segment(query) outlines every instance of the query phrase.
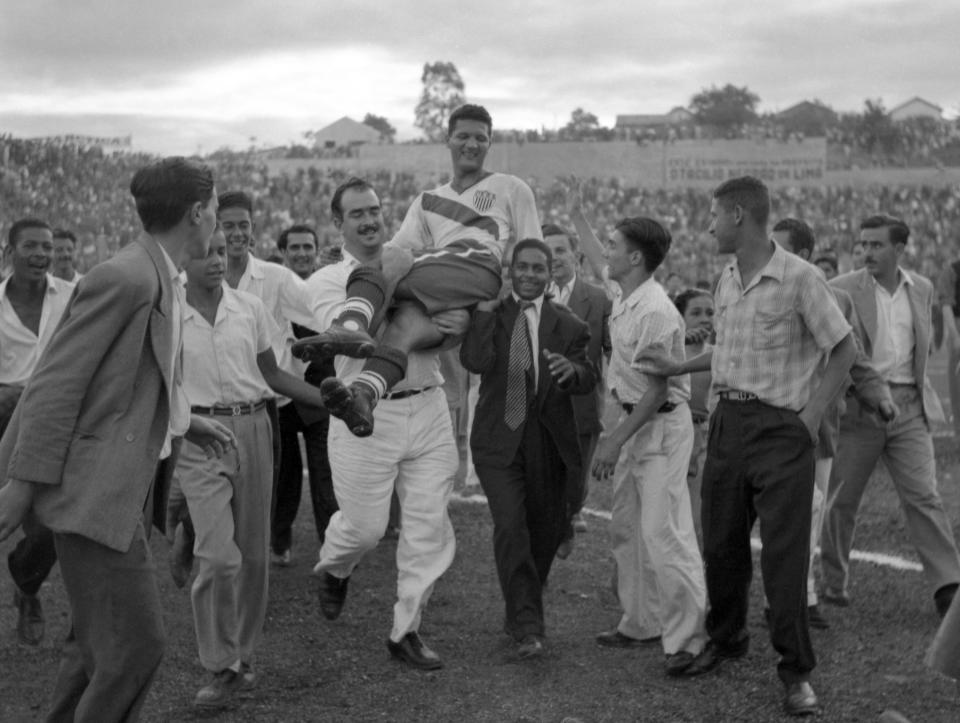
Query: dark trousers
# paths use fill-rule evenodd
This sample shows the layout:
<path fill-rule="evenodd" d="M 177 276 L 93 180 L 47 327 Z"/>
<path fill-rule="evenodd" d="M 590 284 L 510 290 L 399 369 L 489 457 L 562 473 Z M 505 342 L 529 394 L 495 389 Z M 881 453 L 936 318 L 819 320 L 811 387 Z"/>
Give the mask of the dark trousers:
<path fill-rule="evenodd" d="M 494 553 L 500 585 L 505 601 L 505 631 L 518 640 L 528 634 L 544 635 L 542 589 L 568 522 L 565 483 L 566 471 L 559 454 L 546 429 L 535 419 L 528 419 L 524 427 L 523 439 L 515 457 L 505 468 L 476 464 L 476 470 L 489 505 L 494 524 Z"/>
<path fill-rule="evenodd" d="M 280 452 L 280 470 L 275 494 L 271 530 L 271 545 L 274 553 L 281 554 L 292 546 L 292 526 L 299 508 L 303 483 L 303 468 L 298 433 L 302 433 L 304 438 L 312 509 L 319 542 L 323 543 L 325 531 L 331 516 L 339 509 L 333 490 L 332 476 L 327 451 L 327 438 L 330 418 L 326 417 L 310 424 L 304 423 L 293 402 L 279 408 Z"/>
<path fill-rule="evenodd" d="M 770 633 L 772 644 L 781 657 L 777 672 L 785 683 L 807 679 L 816 662 L 809 633 L 806 606 L 806 585 L 815 461 L 813 442 L 797 413 L 758 402 L 721 401 L 711 419 L 702 491 L 702 517 L 706 579 L 710 608 L 705 625 L 712 640 L 721 647 L 735 648 L 748 642 L 746 625 L 752 569 L 750 531 L 757 517 L 760 521 L 761 553 L 761 573 L 770 608 Z"/>
<path fill-rule="evenodd" d="M 137 530 L 128 552 L 118 552 L 79 535 L 56 533 L 54 539 L 71 611 L 72 627 L 64 645 L 48 721 L 65 723 L 135 721 L 138 717 L 163 654 L 164 635 L 155 568 L 142 524 Z"/>
<path fill-rule="evenodd" d="M 25 535 L 8 555 L 8 565 L 12 580 L 22 593 L 31 596 L 36 595 L 55 564 L 57 559 L 53 532 L 35 522 L 25 522 L 23 528 Z"/>

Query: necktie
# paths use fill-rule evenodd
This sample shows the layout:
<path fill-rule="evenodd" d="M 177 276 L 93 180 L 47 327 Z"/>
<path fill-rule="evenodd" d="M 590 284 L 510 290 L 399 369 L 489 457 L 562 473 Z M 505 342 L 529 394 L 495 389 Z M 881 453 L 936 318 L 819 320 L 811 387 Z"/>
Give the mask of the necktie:
<path fill-rule="evenodd" d="M 531 367 L 532 361 L 525 309 L 532 307 L 533 302 L 522 302 L 512 330 L 508 363 L 504 421 L 511 430 L 516 430 L 524 420 L 526 416 L 527 400 L 527 389 L 526 372 Z"/>

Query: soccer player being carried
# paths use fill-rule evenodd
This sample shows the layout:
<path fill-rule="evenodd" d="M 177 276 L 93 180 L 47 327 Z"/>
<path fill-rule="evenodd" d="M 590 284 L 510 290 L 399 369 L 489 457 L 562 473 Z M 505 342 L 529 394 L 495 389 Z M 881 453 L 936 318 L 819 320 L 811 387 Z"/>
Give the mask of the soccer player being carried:
<path fill-rule="evenodd" d="M 526 183 L 511 175 L 486 171 L 483 165 L 491 144 L 492 119 L 483 106 L 467 104 L 456 109 L 449 118 L 447 144 L 452 156 L 453 180 L 439 188 L 420 194 L 413 202 L 396 236 L 384 248 L 381 266 L 358 266 L 347 280 L 347 298 L 339 315 L 324 333 L 297 341 L 291 350 L 295 357 L 310 361 L 338 355 L 368 358 L 360 375 L 348 385 L 335 377 L 326 378 L 320 387 L 328 411 L 345 422 L 353 434 L 366 437 L 373 433 L 373 410 L 380 398 L 405 376 L 408 352 L 441 345 L 444 337 L 429 317 L 440 311 L 468 307 L 497 297 L 501 284 L 501 259 L 506 248 L 522 238 L 542 238 L 533 193 Z M 373 337 L 380 320 L 391 303 L 390 315 L 379 341 Z M 377 216 L 371 216 L 366 230 L 372 237 L 379 233 Z M 365 214 L 365 209 L 351 210 L 351 214 Z M 339 227 L 346 219 L 333 219 Z"/>

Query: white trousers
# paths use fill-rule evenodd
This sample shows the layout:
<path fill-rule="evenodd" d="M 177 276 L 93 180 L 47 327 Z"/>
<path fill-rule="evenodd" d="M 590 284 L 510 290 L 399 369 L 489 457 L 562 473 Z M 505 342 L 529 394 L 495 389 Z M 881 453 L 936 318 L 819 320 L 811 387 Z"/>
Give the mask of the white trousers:
<path fill-rule="evenodd" d="M 807 580 L 807 601 L 808 607 L 818 604 L 814 574 L 814 560 L 820 541 L 826 509 L 826 501 L 829 481 L 834 457 L 816 459 L 815 468 L 815 484 L 814 489 L 811 522 L 810 551 L 810 561 Z"/>
<path fill-rule="evenodd" d="M 613 503 L 611 531 L 618 576 L 618 595 L 623 611 L 617 630 L 630 637 L 640 639 L 662 635 L 662 646 L 667 655 L 682 651 L 698 654 L 706 641 L 705 622 L 706 592 L 703 565 L 694 530 L 687 480 L 687 472 L 693 444 L 693 426 L 687 405 L 681 405 L 671 412 L 657 414 L 624 445 L 614 473 Z"/>
<path fill-rule="evenodd" d="M 421 616 L 437 579 L 448 569 L 454 557 L 455 539 L 447 508 L 458 466 L 458 456 L 445 397 L 440 387 L 399 400 L 381 400 L 376 407 L 374 434 L 366 438 L 354 437 L 340 420 L 331 419 L 328 446 L 334 490 L 340 509 L 331 518 L 314 572 L 327 572 L 338 578 L 348 577 L 364 555 L 375 547 L 384 534 L 388 522 L 392 492 L 396 487 L 401 509 L 401 526 L 396 556 L 398 572 L 397 599 L 390 638 L 397 643 L 406 634 L 419 628 Z"/>
<path fill-rule="evenodd" d="M 206 669 L 216 672 L 241 661 L 252 664 L 255 649 L 261 637 L 268 599 L 268 570 L 273 469 L 271 424 L 266 409 L 253 414 L 234 417 L 216 417 L 231 429 L 237 438 L 237 448 L 229 450 L 222 458 L 208 459 L 202 449 L 184 440 L 177 462 L 176 475 L 186 500 L 196 534 L 194 553 L 198 563 L 198 572 L 191 589 L 191 596 L 200 661 Z"/>

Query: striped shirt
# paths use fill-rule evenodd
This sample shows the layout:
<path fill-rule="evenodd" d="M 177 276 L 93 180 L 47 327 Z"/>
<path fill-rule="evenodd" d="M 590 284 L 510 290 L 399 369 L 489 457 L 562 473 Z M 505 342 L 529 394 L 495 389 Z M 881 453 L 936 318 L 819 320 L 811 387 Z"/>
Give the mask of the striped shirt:
<path fill-rule="evenodd" d="M 767 264 L 744 289 L 736 259 L 723 269 L 715 295 L 715 313 L 716 343 L 712 360 L 713 393 L 738 391 L 756 394 L 760 400 L 774 406 L 799 411 L 807 404 L 814 388 L 819 383 L 825 357 L 851 330 L 822 275 L 817 268 L 773 243 L 774 252 Z"/>
<path fill-rule="evenodd" d="M 643 351 L 654 348 L 665 350 L 675 361 L 683 361 L 685 354 L 685 325 L 682 317 L 660 284 L 650 277 L 625 299 L 616 296 L 609 322 L 612 348 L 607 377 L 607 387 L 618 402 L 634 404 L 638 403 L 650 387 L 649 371 L 637 358 Z M 668 401 L 677 404 L 687 401 L 690 397 L 690 375 L 680 375 L 668 378 Z"/>
<path fill-rule="evenodd" d="M 527 238 L 542 239 L 534 195 L 527 184 L 515 176 L 499 173 L 491 173 L 460 194 L 449 183 L 419 195 L 410 207 L 399 230 L 390 243 L 407 249 L 414 253 L 444 248 L 456 241 L 472 240 L 491 253 L 499 262 L 506 246 L 513 242 Z"/>

